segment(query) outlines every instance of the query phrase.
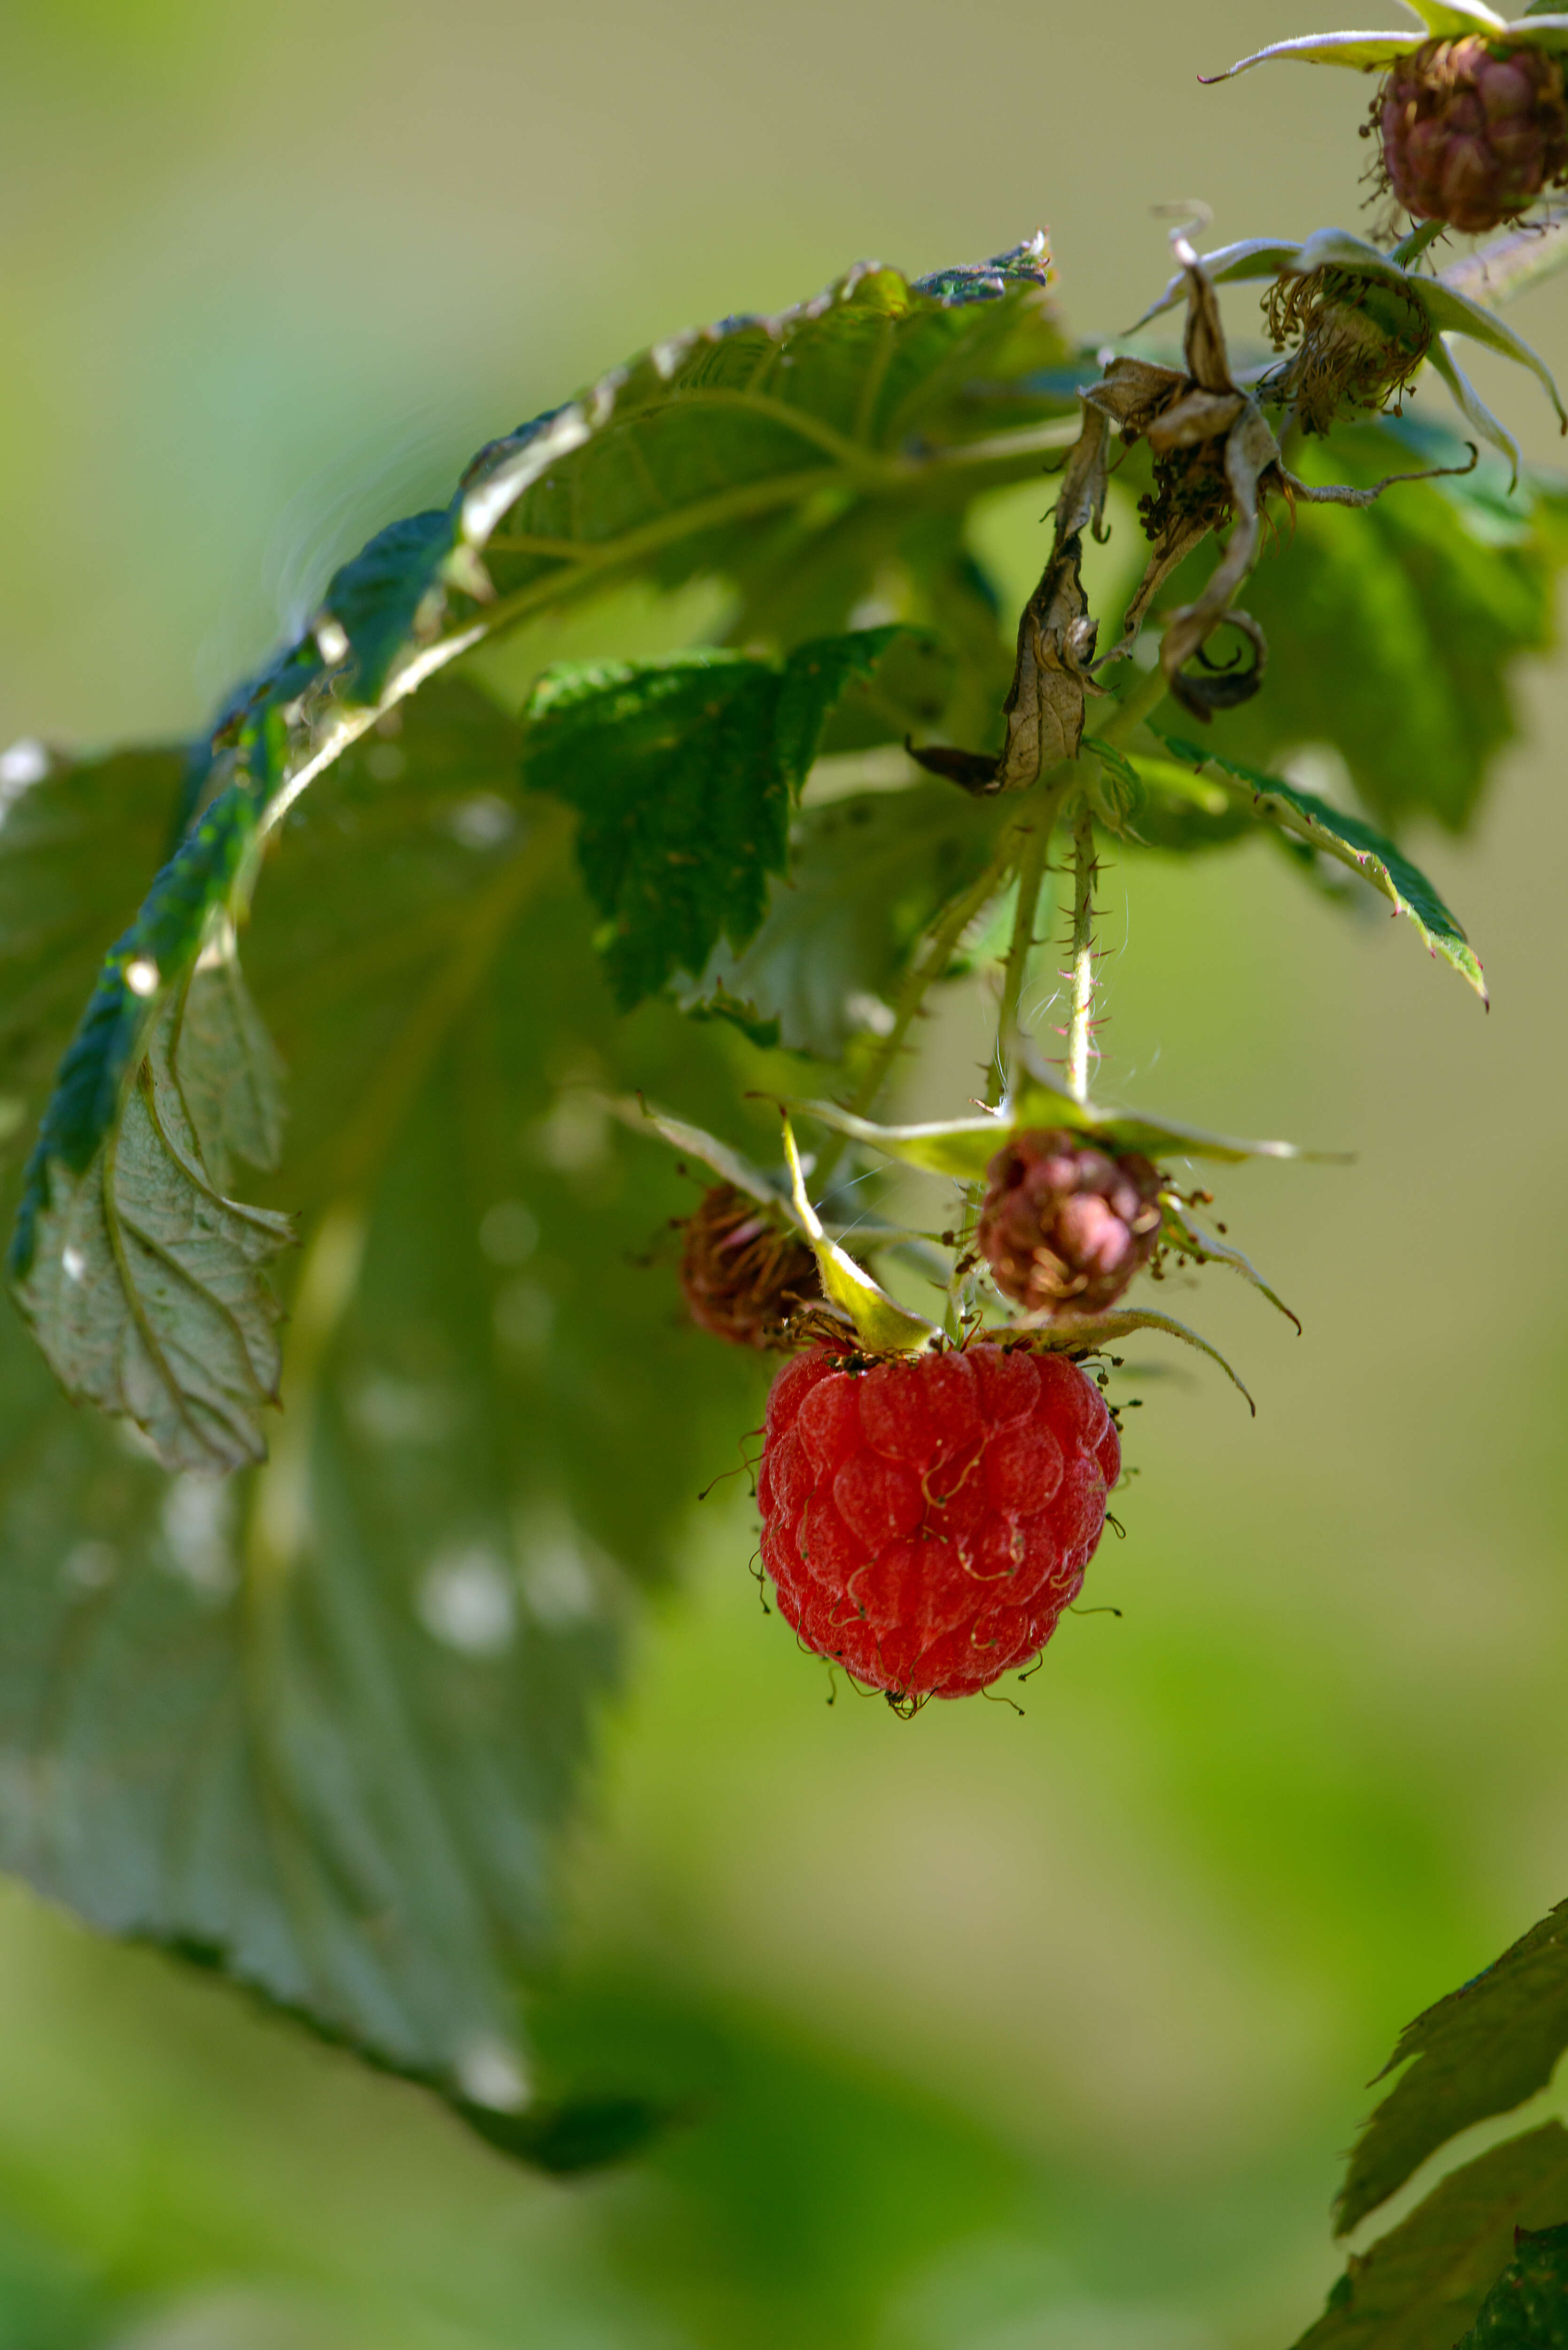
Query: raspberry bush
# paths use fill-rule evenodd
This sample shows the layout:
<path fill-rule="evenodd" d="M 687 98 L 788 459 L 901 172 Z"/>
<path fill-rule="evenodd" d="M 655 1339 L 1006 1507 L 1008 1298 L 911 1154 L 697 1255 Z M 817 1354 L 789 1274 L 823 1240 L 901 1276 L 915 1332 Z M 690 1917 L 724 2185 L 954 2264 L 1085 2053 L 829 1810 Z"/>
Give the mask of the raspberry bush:
<path fill-rule="evenodd" d="M 325 584 L 306 628 L 229 697 L 199 743 L 78 758 L 24 742 L 0 760 L 0 1053 L 18 1136 L 0 1487 L 7 1672 L 0 1676 L 0 1859 L 95 1925 L 199 1960 L 439 2095 L 495 2146 L 563 2171 L 622 2155 L 684 2110 L 680 2094 L 634 2095 L 534 2030 L 559 1967 L 554 1874 L 639 1590 L 680 1565 L 691 1501 L 763 1409 L 753 1520 L 732 1527 L 737 1576 L 754 1527 L 804 1700 L 822 1693 L 821 1659 L 905 1715 L 1031 1673 L 1092 1569 L 1120 1476 L 1120 1342 L 1212 1347 L 1150 1300 L 1153 1279 L 1221 1264 L 1288 1309 L 1208 1211 L 1225 1167 L 1297 1154 L 1100 1097 L 1103 869 L 1264 843 L 1311 885 L 1378 895 L 1484 1003 L 1482 965 L 1459 919 L 1393 832 L 1421 815 L 1462 831 L 1513 728 L 1513 666 L 1549 639 L 1564 502 L 1460 370 L 1463 338 L 1532 374 L 1568 426 L 1552 374 L 1499 313 L 1568 252 L 1550 191 L 1568 171 L 1567 16 L 1434 3 L 1406 33 L 1312 36 L 1265 51 L 1377 75 L 1376 132 L 1399 222 L 1197 249 L 1191 219 L 1174 230 L 1175 272 L 1132 336 L 1080 341 L 1063 321 L 1046 236 L 921 276 L 864 263 L 794 309 L 676 335 L 477 453 L 445 504 L 392 524 Z M 1551 2122 L 1477 2157 L 1351 2265 L 1311 2350 L 1499 2339 L 1553 2288 L 1568 2199 L 1568 2138 Z M 1454 2137 L 1543 2087 L 1568 2038 L 1568 1930 L 1554 1912 L 1477 1981 L 1416 2021 L 1349 2165 L 1340 2219 L 1358 2227 Z M 720 582 L 727 598 L 714 642 L 540 667 L 528 624 L 569 608 L 612 634 L 623 597 Z M 936 991 L 966 980 L 988 1008 L 987 1063 L 939 1117 L 909 1123 L 898 1097 Z M 1008 610 L 977 556 L 979 501 L 1051 482 L 1037 586 Z M 1331 801 L 1288 756 L 1306 742 L 1336 754 L 1347 784 Z M 1137 554 L 1098 605 L 1088 549 L 1113 534 Z M 1510 222 L 1521 230 L 1469 253 L 1453 237 Z M 1222 313 L 1220 289 L 1252 286 L 1261 311 Z M 757 1355 L 786 1356 L 763 1405 Z"/>

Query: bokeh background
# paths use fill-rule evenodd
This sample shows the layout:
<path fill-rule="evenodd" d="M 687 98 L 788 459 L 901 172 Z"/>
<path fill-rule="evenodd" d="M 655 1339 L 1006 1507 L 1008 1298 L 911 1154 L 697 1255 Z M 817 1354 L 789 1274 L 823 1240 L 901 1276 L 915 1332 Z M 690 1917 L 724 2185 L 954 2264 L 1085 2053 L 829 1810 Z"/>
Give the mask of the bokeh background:
<path fill-rule="evenodd" d="M 1286 2350 L 1339 2267 L 1326 2225 L 1336 2165 L 1398 2026 L 1568 1893 L 1563 1250 L 1563 674 L 1545 664 L 1521 681 L 1521 732 L 1470 843 L 1417 842 L 1487 958 L 1490 1017 L 1397 926 L 1302 894 L 1282 860 L 1251 852 L 1179 872 L 1147 858 L 1111 874 L 1106 1087 L 1201 1122 L 1355 1150 L 1355 1162 L 1227 1174 L 1220 1212 L 1303 1316 L 1303 1338 L 1219 1272 L 1186 1301 L 1254 1387 L 1257 1421 L 1212 1372 L 1148 1355 L 1121 1543 L 1105 1545 L 1085 1599 L 1013 1711 L 975 1701 L 903 1722 L 828 1686 L 759 1607 L 733 1485 L 693 1513 L 689 1580 L 649 1629 L 573 1869 L 577 1962 L 628 2033 L 699 2043 L 722 2094 L 642 2168 L 563 2186 L 510 2169 L 426 2103 L 144 1954 L 108 1950 L 16 1889 L 0 1894 L 0 2350 Z M 675 325 L 796 299 L 866 253 L 924 270 L 1051 228 L 1069 317 L 1090 336 L 1124 328 L 1167 274 L 1156 203 L 1202 196 L 1222 238 L 1355 223 L 1364 82 L 1284 69 L 1205 92 L 1194 76 L 1310 23 L 1264 1 L 1069 10 L 1005 0 L 669 1 L 547 9 L 537 0 L 0 0 L 0 732 L 88 744 L 190 729 L 371 528 L 446 492 L 469 450 Z M 983 1049 L 976 1004 L 950 997 L 912 1105 L 949 1107 Z M 1548 286 L 1519 307 L 1521 329 L 1568 360 L 1568 296 Z M 1484 377 L 1531 448 L 1555 459 L 1532 385 Z M 984 520 L 1002 567 L 1030 559 L 1018 501 Z"/>

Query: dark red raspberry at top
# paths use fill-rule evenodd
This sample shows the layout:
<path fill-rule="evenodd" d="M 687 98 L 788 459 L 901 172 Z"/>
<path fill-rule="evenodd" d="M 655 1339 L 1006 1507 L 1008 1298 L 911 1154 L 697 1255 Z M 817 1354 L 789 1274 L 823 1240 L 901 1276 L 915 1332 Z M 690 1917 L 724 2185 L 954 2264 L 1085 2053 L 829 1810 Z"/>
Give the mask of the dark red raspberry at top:
<path fill-rule="evenodd" d="M 804 1353 L 779 1373 L 770 1394 L 757 1495 L 763 1516 L 762 1555 L 784 1615 L 806 1646 L 895 1698 L 957 1697 L 978 1690 L 1038 1654 L 1075 1595 L 1104 1529 L 1107 1494 L 1121 1471 L 1118 1435 L 1096 1385 L 1064 1357 L 985 1343 L 970 1348 L 886 1359 L 857 1370 L 821 1347 Z"/>
<path fill-rule="evenodd" d="M 1532 45 L 1501 51 L 1481 36 L 1428 42 L 1391 68 L 1374 110 L 1388 182 L 1398 202 L 1417 219 L 1439 220 L 1465 233 L 1483 233 L 1521 213 L 1568 172 L 1568 113 L 1561 68 L 1551 54 Z"/>
<path fill-rule="evenodd" d="M 1147 1159 L 1133 1151 L 1113 1156 L 1063 1129 L 1021 1132 L 992 1159 L 977 1233 L 977 1243 L 1003 1295 L 1034 1311 L 1095 1314 L 1110 1306 L 1149 1260 L 1158 1237 L 1160 1178 Z"/>

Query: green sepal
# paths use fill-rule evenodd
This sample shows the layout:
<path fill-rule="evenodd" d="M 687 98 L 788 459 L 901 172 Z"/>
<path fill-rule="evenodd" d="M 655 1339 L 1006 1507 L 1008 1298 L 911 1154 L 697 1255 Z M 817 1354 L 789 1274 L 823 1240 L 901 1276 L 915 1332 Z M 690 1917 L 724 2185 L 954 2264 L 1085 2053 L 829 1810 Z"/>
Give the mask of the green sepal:
<path fill-rule="evenodd" d="M 750 1159 L 705 1130 L 653 1108 L 640 1094 L 634 1097 L 597 1096 L 592 1097 L 635 1132 L 650 1131 L 683 1156 L 693 1158 L 732 1186 L 795 1222 L 794 1204 Z"/>
<path fill-rule="evenodd" d="M 1160 1194 L 1162 1240 L 1170 1247 L 1201 1263 L 1214 1263 L 1231 1267 L 1293 1324 L 1299 1336 L 1302 1329 L 1300 1319 L 1258 1273 L 1245 1254 L 1203 1229 L 1190 1216 L 1177 1192 L 1165 1189 Z"/>
<path fill-rule="evenodd" d="M 826 1232 L 806 1192 L 805 1176 L 788 1115 L 783 1121 L 784 1145 L 796 1220 L 815 1252 L 825 1296 L 847 1317 L 866 1351 L 877 1354 L 912 1353 L 929 1347 L 938 1334 L 935 1325 L 898 1305 L 850 1255 Z"/>
<path fill-rule="evenodd" d="M 1153 1311 L 1117 1308 L 1097 1315 L 1078 1316 L 1054 1312 L 1040 1319 L 1026 1314 L 1006 1326 L 1014 1329 L 1029 1329 L 1051 1351 L 1081 1349 L 1085 1346 L 1096 1347 L 1144 1329 L 1161 1331 L 1207 1356 L 1220 1367 L 1249 1405 L 1252 1417 L 1256 1417 L 1255 1400 L 1229 1361 L 1213 1345 L 1176 1318 Z"/>
<path fill-rule="evenodd" d="M 1082 1101 L 1037 1066 L 1027 1072 L 1022 1085 L 998 1112 L 982 1117 L 906 1125 L 880 1125 L 828 1101 L 792 1099 L 785 1106 L 892 1158 L 964 1182 L 981 1180 L 996 1154 L 1018 1133 L 1044 1128 L 1065 1128 L 1117 1150 L 1136 1150 L 1153 1156 L 1168 1152 L 1237 1164 L 1252 1158 L 1336 1159 L 1343 1155 L 1312 1152 L 1282 1140 L 1251 1141 L 1218 1135 L 1172 1121 L 1156 1120 L 1134 1113 L 1107 1110 Z"/>

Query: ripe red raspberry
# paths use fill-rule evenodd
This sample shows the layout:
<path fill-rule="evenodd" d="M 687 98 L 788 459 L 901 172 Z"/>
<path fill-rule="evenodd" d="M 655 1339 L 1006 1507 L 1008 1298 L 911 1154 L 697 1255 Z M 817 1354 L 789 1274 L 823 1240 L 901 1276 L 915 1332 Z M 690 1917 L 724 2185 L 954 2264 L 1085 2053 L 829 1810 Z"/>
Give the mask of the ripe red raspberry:
<path fill-rule="evenodd" d="M 822 1301 L 815 1257 L 801 1236 L 782 1227 L 758 1201 L 729 1184 L 711 1187 L 686 1224 L 680 1278 L 692 1318 L 706 1331 L 732 1343 L 763 1349 L 789 1345 L 786 1325 L 799 1305 Z"/>
<path fill-rule="evenodd" d="M 1118 1435 L 1095 1382 L 1064 1357 L 983 1343 L 969 1349 L 888 1358 L 857 1370 L 819 1347 L 800 1356 L 780 1372 L 770 1393 L 757 1496 L 763 1515 L 762 1554 L 784 1615 L 805 1645 L 893 1698 L 956 1697 L 980 1690 L 1040 1651 L 1075 1596 L 1104 1529 L 1107 1492 L 1121 1471 Z"/>
<path fill-rule="evenodd" d="M 1518 213 L 1568 172 L 1568 113 L 1561 68 L 1551 54 L 1532 46 L 1501 51 L 1480 36 L 1431 41 L 1392 67 L 1374 109 L 1388 183 L 1399 203 L 1417 218 L 1440 220 L 1465 233 L 1484 233 Z"/>
<path fill-rule="evenodd" d="M 1152 1256 L 1160 1225 L 1159 1177 L 1147 1159 L 1133 1151 L 1113 1157 L 1062 1130 L 1035 1130 L 1018 1135 L 991 1160 L 976 1241 L 1003 1294 L 1030 1309 L 1098 1313 L 1113 1303 Z"/>

